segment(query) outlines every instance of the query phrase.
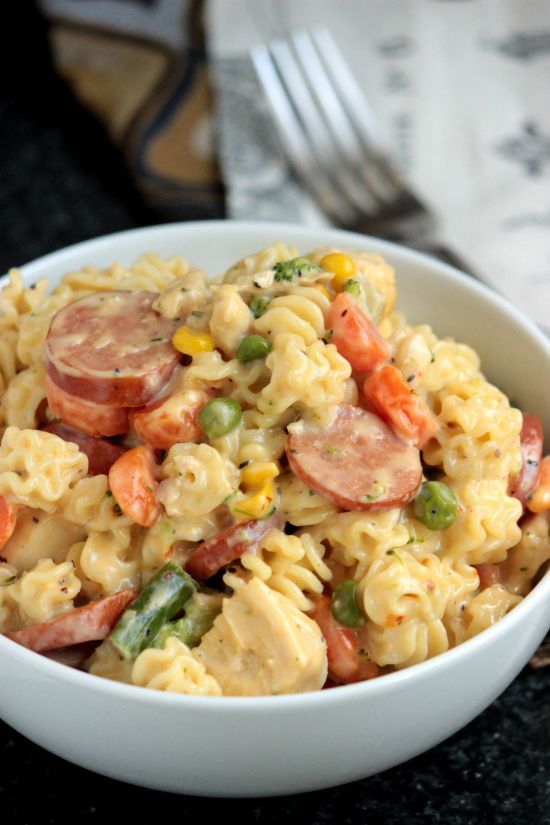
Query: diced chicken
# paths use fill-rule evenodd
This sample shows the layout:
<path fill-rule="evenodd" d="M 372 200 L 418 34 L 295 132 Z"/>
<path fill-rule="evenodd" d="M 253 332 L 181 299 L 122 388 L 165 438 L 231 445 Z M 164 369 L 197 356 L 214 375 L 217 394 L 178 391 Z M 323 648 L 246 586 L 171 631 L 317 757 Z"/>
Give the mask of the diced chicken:
<path fill-rule="evenodd" d="M 206 301 L 209 295 L 207 276 L 205 272 L 199 269 L 190 269 L 186 274 L 174 281 L 165 289 L 154 303 L 152 308 L 163 316 L 171 319 L 179 317 L 184 321 L 191 311 L 200 309 Z"/>
<path fill-rule="evenodd" d="M 242 339 L 250 332 L 253 320 L 250 310 L 241 297 L 236 287 L 230 284 L 224 284 L 218 288 L 215 296 L 212 314 L 210 321 L 210 328 L 216 347 L 229 357 L 233 357 Z"/>
<path fill-rule="evenodd" d="M 217 617 L 211 630 L 203 636 L 201 643 L 194 653 L 204 664 L 208 673 L 214 676 L 220 685 L 224 695 L 244 696 L 298 693 L 322 689 L 327 677 L 327 662 L 326 643 L 317 624 L 298 609 L 290 599 L 269 588 L 259 578 L 252 578 L 229 599 L 224 600 L 222 613 Z"/>

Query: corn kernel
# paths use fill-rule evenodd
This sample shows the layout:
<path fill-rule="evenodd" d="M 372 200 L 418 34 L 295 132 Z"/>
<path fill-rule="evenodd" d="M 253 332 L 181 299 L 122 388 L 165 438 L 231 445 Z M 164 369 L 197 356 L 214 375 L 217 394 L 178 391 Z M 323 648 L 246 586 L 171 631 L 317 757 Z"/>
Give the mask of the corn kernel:
<path fill-rule="evenodd" d="M 235 500 L 235 502 L 230 504 L 229 508 L 234 516 L 239 520 L 264 518 L 270 514 L 274 507 L 277 493 L 275 483 L 270 479 L 256 492 L 248 496 Z"/>
<path fill-rule="evenodd" d="M 279 468 L 275 462 L 265 461 L 258 461 L 250 464 L 243 469 L 241 473 L 241 483 L 247 488 L 257 488 L 262 486 L 265 482 L 278 476 L 279 474 Z"/>
<path fill-rule="evenodd" d="M 319 283 L 314 283 L 313 287 L 323 294 L 328 300 L 332 300 L 332 299 L 327 289 L 323 285 Z"/>
<path fill-rule="evenodd" d="M 320 262 L 321 267 L 334 275 L 331 284 L 336 291 L 339 291 L 343 286 L 346 280 L 353 278 L 356 273 L 356 268 L 355 263 L 351 257 L 343 253 L 329 253 L 322 258 Z"/>
<path fill-rule="evenodd" d="M 210 334 L 194 330 L 189 327 L 183 326 L 177 329 L 172 339 L 172 343 L 177 350 L 183 354 L 192 356 L 202 352 L 211 352 L 214 348 L 214 341 Z"/>

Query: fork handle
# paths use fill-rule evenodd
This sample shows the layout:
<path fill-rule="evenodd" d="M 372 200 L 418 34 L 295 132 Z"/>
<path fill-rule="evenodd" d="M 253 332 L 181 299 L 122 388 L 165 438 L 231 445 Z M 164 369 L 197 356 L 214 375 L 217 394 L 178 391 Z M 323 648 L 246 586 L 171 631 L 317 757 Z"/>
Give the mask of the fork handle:
<path fill-rule="evenodd" d="M 442 244 L 426 242 L 422 242 L 417 245 L 412 243 L 405 243 L 405 245 L 424 253 L 432 256 L 449 264 L 477 280 L 483 282 L 484 280 L 480 274 L 467 262 L 448 247 Z"/>

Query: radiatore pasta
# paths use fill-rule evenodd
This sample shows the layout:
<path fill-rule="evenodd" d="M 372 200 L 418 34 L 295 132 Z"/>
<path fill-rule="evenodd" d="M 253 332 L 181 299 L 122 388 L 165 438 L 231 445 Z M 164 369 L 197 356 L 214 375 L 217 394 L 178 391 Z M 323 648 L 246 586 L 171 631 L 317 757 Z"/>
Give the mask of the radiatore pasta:
<path fill-rule="evenodd" d="M 156 690 L 199 696 L 241 696 L 307 692 L 373 678 L 420 663 L 468 640 L 497 622 L 527 595 L 550 557 L 549 472 L 541 472 L 542 434 L 538 418 L 516 407 L 484 377 L 478 355 L 467 345 L 437 336 L 427 324 L 412 326 L 394 308 L 397 293 L 393 270 L 379 255 L 327 247 L 304 254 L 281 241 L 230 266 L 225 274 L 207 273 L 182 258 L 145 254 L 129 267 L 86 268 L 64 275 L 51 293 L 45 280 L 28 287 L 15 269 L 0 294 L 0 633 L 47 656 L 67 647 L 81 650 L 82 668 L 94 676 Z"/>

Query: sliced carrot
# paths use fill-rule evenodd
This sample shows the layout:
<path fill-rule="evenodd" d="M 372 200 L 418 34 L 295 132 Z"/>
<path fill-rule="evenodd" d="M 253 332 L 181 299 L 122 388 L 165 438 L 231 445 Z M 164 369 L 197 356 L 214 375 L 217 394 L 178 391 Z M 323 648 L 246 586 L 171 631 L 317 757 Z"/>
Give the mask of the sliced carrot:
<path fill-rule="evenodd" d="M 156 497 L 156 466 L 152 449 L 146 445 L 141 445 L 123 454 L 112 466 L 109 472 L 109 485 L 114 496 L 123 513 L 134 522 L 145 527 L 152 527 L 162 514 L 162 509 Z"/>
<path fill-rule="evenodd" d="M 0 550 L 7 543 L 13 533 L 16 524 L 17 506 L 9 503 L 5 498 L 0 496 Z"/>
<path fill-rule="evenodd" d="M 350 364 L 353 370 L 357 372 L 366 372 L 374 369 L 388 359 L 391 354 L 390 347 L 380 334 L 375 324 L 370 321 L 347 293 L 342 292 L 334 300 L 329 309 L 327 317 L 327 325 L 332 331 L 331 342 L 335 344 L 338 351 Z"/>
<path fill-rule="evenodd" d="M 540 513 L 550 509 L 550 455 L 546 455 L 542 460 L 540 465 L 540 469 L 537 482 L 533 492 L 527 502 L 527 506 L 530 511 L 536 513 Z"/>
<path fill-rule="evenodd" d="M 377 677 L 380 668 L 373 662 L 364 659 L 360 654 L 361 646 L 359 636 L 360 631 L 338 624 L 332 613 L 330 596 L 324 595 L 315 599 L 313 608 L 309 613 L 310 617 L 318 624 L 327 644 L 327 652 L 329 675 L 334 681 L 341 683 L 350 683 Z"/>
<path fill-rule="evenodd" d="M 420 448 L 433 436 L 436 426 L 436 419 L 423 400 L 413 392 L 400 370 L 393 365 L 387 364 L 368 375 L 364 382 L 363 389 L 365 400 L 369 408 L 376 413 L 388 423 L 396 435 Z"/>

